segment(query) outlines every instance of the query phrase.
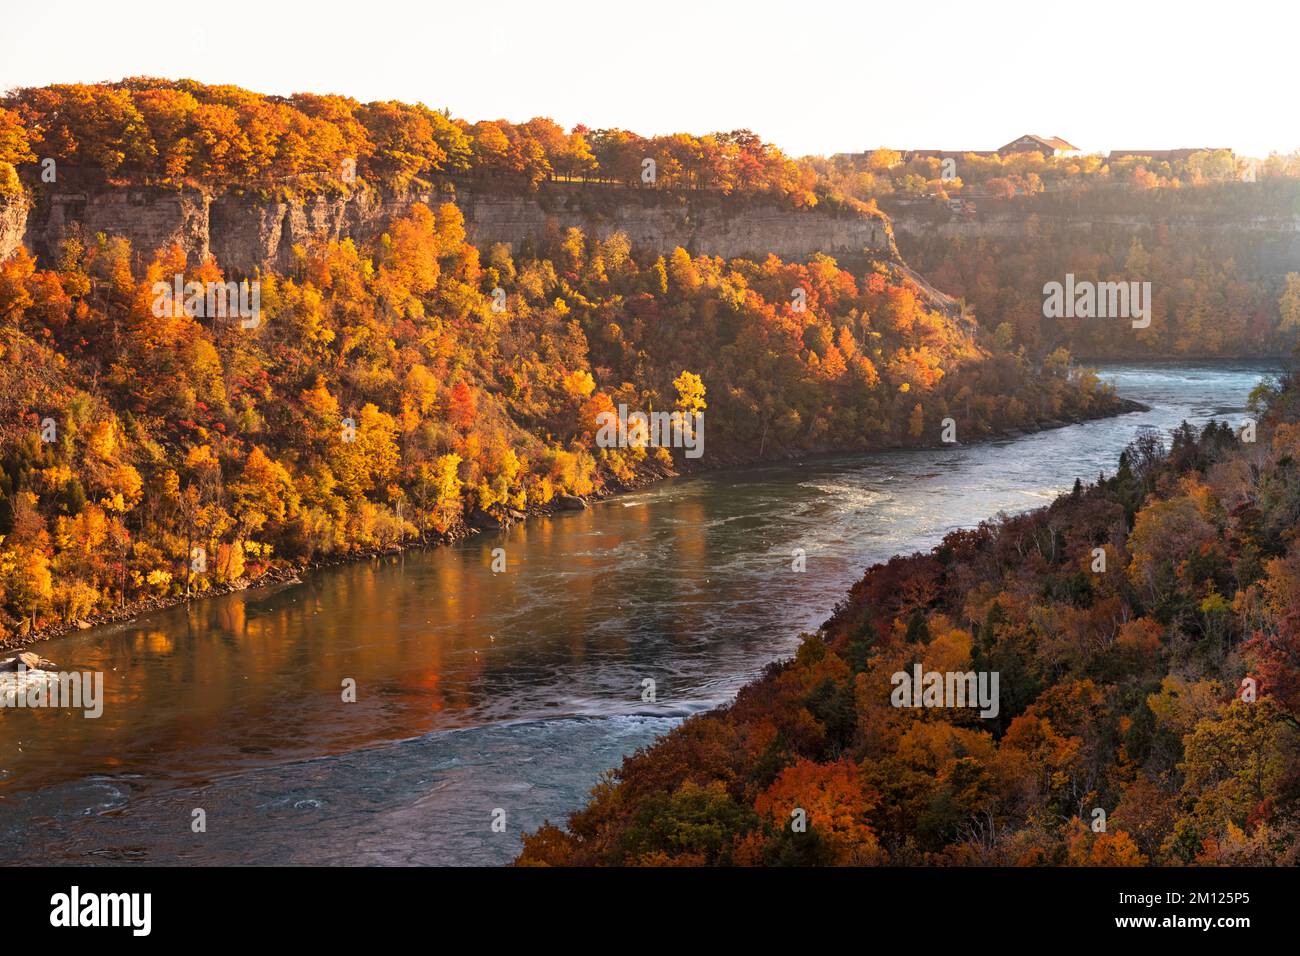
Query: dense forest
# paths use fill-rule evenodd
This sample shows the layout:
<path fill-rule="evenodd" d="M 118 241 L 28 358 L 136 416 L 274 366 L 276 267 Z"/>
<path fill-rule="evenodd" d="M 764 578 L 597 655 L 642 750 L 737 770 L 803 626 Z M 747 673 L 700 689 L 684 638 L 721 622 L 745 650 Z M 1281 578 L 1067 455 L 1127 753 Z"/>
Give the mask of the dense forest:
<path fill-rule="evenodd" d="M 983 325 L 1007 347 L 1023 345 L 1032 355 L 1062 347 L 1089 358 L 1152 358 L 1271 355 L 1286 355 L 1300 338 L 1300 273 L 1273 276 L 1260 267 L 1262 236 L 1243 231 L 1185 233 L 1174 238 L 1169 227 L 1077 230 L 1069 221 L 1035 221 L 1032 234 L 1017 238 L 952 237 L 934 233 L 900 243 L 910 262 L 941 290 L 964 301 Z M 1043 284 L 1061 280 L 1068 272 L 1078 281 L 1107 282 L 1145 281 L 1151 283 L 1151 320 L 1148 328 L 1135 329 L 1123 321 L 1045 318 Z"/>
<path fill-rule="evenodd" d="M 979 203 L 982 216 L 1020 223 L 1024 228 L 1004 233 L 963 235 L 961 230 L 923 229 L 899 238 L 907 259 L 945 292 L 964 300 L 984 325 L 1008 344 L 1017 343 L 1038 354 L 1061 346 L 1088 357 L 1285 355 L 1295 346 L 1300 329 L 1300 273 L 1284 273 L 1286 225 L 1300 208 L 1300 180 L 1279 178 L 1255 183 L 1227 183 L 1168 190 L 1097 190 L 1068 195 L 1047 193 Z M 1122 323 L 1044 318 L 1042 286 L 1066 275 L 1097 282 L 1141 280 L 1152 283 L 1151 325 L 1133 330 Z M 936 224 L 952 218 L 946 209 L 932 214 Z"/>
<path fill-rule="evenodd" d="M 1060 347 L 1090 358 L 1285 355 L 1295 346 L 1300 326 L 1300 275 L 1278 266 L 1277 244 L 1287 242 L 1291 221 L 1300 211 L 1300 155 L 1276 155 L 1253 163 L 1222 150 L 1196 152 L 1174 159 L 1128 156 L 1111 161 L 1101 155 L 1045 157 L 1036 152 L 1005 156 L 952 156 L 946 177 L 941 158 L 881 151 L 813 162 L 827 192 L 881 204 L 887 211 L 935 227 L 900 231 L 899 247 L 910 263 L 945 293 L 962 299 L 989 331 L 1038 355 Z M 1043 316 L 1043 285 L 1070 273 L 1082 281 L 1150 281 L 1154 299 L 1151 327 L 1134 331 L 1117 322 L 1051 320 Z M 1018 235 L 981 231 L 985 222 L 1021 224 Z"/>
<path fill-rule="evenodd" d="M 450 202 L 435 211 L 419 205 L 368 249 L 347 240 L 301 249 L 290 274 L 262 276 L 258 321 L 198 315 L 179 298 L 160 311 L 154 283 L 222 282 L 217 262 L 189 262 L 176 246 L 139 259 L 121 238 L 68 239 L 50 269 L 21 251 L 0 265 L 0 624 L 19 635 L 146 599 L 175 598 L 335 555 L 392 548 L 514 519 L 563 495 L 594 495 L 682 468 L 821 450 L 939 442 L 944 418 L 952 418 L 958 440 L 973 440 L 994 430 L 1110 413 L 1119 406 L 1111 391 L 1059 351 L 1037 366 L 1018 353 L 986 349 L 969 323 L 930 308 L 920 290 L 892 263 L 855 277 L 824 257 L 805 264 L 634 254 L 622 234 L 594 242 L 575 229 L 557 232 L 523 256 L 500 244 L 482 252 L 467 243 L 460 211 Z M 597 447 L 598 417 L 622 403 L 634 410 L 708 411 L 704 456 L 694 463 L 665 447 Z"/>
<path fill-rule="evenodd" d="M 818 204 L 824 184 L 808 164 L 795 161 L 748 130 L 646 137 L 621 129 L 590 129 L 580 125 L 567 132 L 547 117 L 521 123 L 493 120 L 471 123 L 421 105 L 392 101 L 363 104 L 343 96 L 300 94 L 284 97 L 262 95 L 233 86 L 209 86 L 192 81 L 134 78 L 115 83 L 58 85 L 18 90 L 0 99 L 0 195 L 19 188 L 15 168 L 49 158 L 73 168 L 93 170 L 114 182 L 271 190 L 311 191 L 354 188 L 358 183 L 397 188 L 450 176 L 492 180 L 495 188 L 530 188 L 547 179 L 615 183 L 671 189 L 712 189 L 727 195 L 766 194 L 801 208 Z M 653 176 L 647 175 L 646 160 L 654 160 Z"/>
<path fill-rule="evenodd" d="M 132 78 L 113 83 L 58 85 L 17 90 L 0 99 L 0 196 L 43 190 L 42 163 L 52 158 L 69 182 L 91 174 L 111 184 L 190 185 L 213 191 L 237 189 L 275 194 L 473 183 L 494 190 L 530 190 L 552 181 L 662 190 L 702 190 L 731 198 L 760 197 L 803 208 L 873 211 L 879 201 L 936 224 L 1008 215 L 1028 224 L 1019 238 L 949 235 L 936 228 L 900 238 L 905 256 L 942 291 L 959 298 L 1002 347 L 1041 358 L 1061 347 L 1088 358 L 1287 354 L 1300 331 L 1300 273 L 1283 274 L 1263 245 L 1280 237 L 1249 226 L 1260 217 L 1286 219 L 1300 211 L 1300 157 L 1293 153 L 1250 162 L 1225 150 L 1205 150 L 1174 158 L 968 154 L 946 160 L 885 149 L 833 157 L 792 158 L 747 130 L 645 137 L 623 129 L 563 128 L 550 119 L 467 121 L 417 103 L 359 103 L 347 97 L 304 94 L 282 97 L 182 80 Z M 1041 287 L 1069 272 L 1080 279 L 1150 281 L 1154 298 L 1152 327 L 1132 332 L 1119 323 L 1044 319 Z M 1137 222 L 1079 230 L 1078 224 L 1109 216 Z M 1170 222 L 1195 216 L 1206 228 L 1174 228 Z"/>
<path fill-rule="evenodd" d="M 1000 155 L 959 154 L 941 158 L 931 155 L 911 155 L 893 149 L 877 149 L 868 152 L 807 160 L 819 178 L 844 195 L 860 200 L 936 197 L 942 199 L 965 197 L 990 199 L 1053 194 L 1075 196 L 1098 191 L 1119 197 L 1128 192 L 1189 190 L 1189 196 L 1204 186 L 1240 183 L 1248 172 L 1251 183 L 1300 179 L 1300 154 L 1277 154 L 1254 162 L 1237 157 L 1228 149 L 1201 150 L 1173 158 L 1133 155 L 1111 158 L 1101 154 L 1045 156 L 1037 151 Z"/>
<path fill-rule="evenodd" d="M 1034 151 L 1007 156 L 966 154 L 946 174 L 941 160 L 884 149 L 832 157 L 790 157 L 749 130 L 645 136 L 623 129 L 564 128 L 545 116 L 518 123 L 502 119 L 471 122 L 425 106 L 394 101 L 361 103 L 349 97 L 301 93 L 286 97 L 260 94 L 234 86 L 135 76 L 118 82 L 22 88 L 0 98 L 0 187 L 12 182 L 15 166 L 52 158 L 73 167 L 91 168 L 118 182 L 264 188 L 289 185 L 306 190 L 348 186 L 354 177 L 376 185 L 399 186 L 443 176 L 475 176 L 532 186 L 546 180 L 571 180 L 669 188 L 776 194 L 801 207 L 829 198 L 868 202 L 891 197 L 1004 197 L 1100 189 L 1177 190 L 1239 180 L 1243 162 L 1226 150 L 1206 150 L 1176 159 L 1129 156 L 1111 161 L 1101 155 L 1046 157 Z M 1273 155 L 1251 167 L 1259 180 L 1300 179 L 1300 155 Z M 645 160 L 654 160 L 655 176 L 646 177 Z"/>
<path fill-rule="evenodd" d="M 1044 509 L 951 533 L 936 550 L 872 566 L 817 634 L 806 636 L 794 659 L 772 665 L 728 707 L 690 719 L 607 777 L 563 829 L 549 824 L 525 838 L 522 864 L 753 865 L 759 864 L 1058 865 L 1297 864 L 1300 807 L 1300 382 L 1293 378 L 1257 389 L 1252 406 L 1268 408 L 1251 443 L 1223 423 L 1142 436 L 1121 456 L 1116 474 L 1076 488 Z M 897 706 L 891 676 L 919 665 L 938 672 L 998 672 L 1000 706 L 994 718 L 966 708 Z"/>
<path fill-rule="evenodd" d="M 303 191 L 354 188 L 358 183 L 394 188 L 451 177 L 489 179 L 496 188 L 531 188 L 545 181 L 576 181 L 664 189 L 707 189 L 730 195 L 769 195 L 801 208 L 828 202 L 871 206 L 887 198 L 985 198 L 1106 192 L 1125 202 L 1130 191 L 1193 195 L 1200 187 L 1238 181 L 1243 163 L 1225 150 L 1199 152 L 1183 159 L 1165 160 L 1134 156 L 1110 161 L 1100 155 L 1048 158 L 1034 151 L 1007 156 L 963 155 L 946 174 L 940 158 L 911 157 L 890 149 L 833 157 L 790 157 L 749 130 L 645 136 L 618 128 L 563 127 L 545 116 L 518 123 L 500 119 L 471 122 L 425 106 L 394 101 L 364 103 L 338 95 L 269 96 L 233 86 L 135 76 L 113 83 L 65 84 L 19 89 L 0 98 L 0 195 L 18 190 L 17 168 L 28 168 L 49 158 L 74 169 L 96 171 L 111 182 Z M 1272 156 L 1251 168 L 1261 183 L 1300 180 L 1300 156 Z"/>

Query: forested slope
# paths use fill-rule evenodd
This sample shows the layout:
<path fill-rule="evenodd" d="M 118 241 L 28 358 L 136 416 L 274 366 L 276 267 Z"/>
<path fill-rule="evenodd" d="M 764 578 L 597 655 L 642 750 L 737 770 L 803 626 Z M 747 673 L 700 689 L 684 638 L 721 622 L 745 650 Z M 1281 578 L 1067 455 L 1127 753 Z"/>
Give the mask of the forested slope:
<path fill-rule="evenodd" d="M 19 637 L 48 626 L 254 580 L 272 570 L 461 533 L 468 525 L 491 526 L 551 504 L 557 494 L 594 495 L 679 469 L 821 450 L 939 442 L 943 418 L 952 417 L 959 441 L 1040 421 L 1114 413 L 1115 396 L 1059 354 L 1043 365 L 981 344 L 968 324 L 930 307 L 913 282 L 888 262 L 856 277 L 822 256 L 806 264 L 637 254 L 622 235 L 594 242 L 575 229 L 558 232 L 528 256 L 514 256 L 504 244 L 481 251 L 467 242 L 459 209 L 448 203 L 435 211 L 420 205 L 365 248 L 348 239 L 298 249 L 292 269 L 261 275 L 257 317 L 210 314 L 179 297 L 160 308 L 158 288 L 222 282 L 221 263 L 188 261 L 179 247 L 135 251 L 120 237 L 69 238 L 50 269 L 20 251 L 0 266 L 0 626 Z M 702 411 L 706 417 L 704 455 L 687 462 L 681 449 L 597 446 L 598 415 L 622 404 L 633 410 Z"/>

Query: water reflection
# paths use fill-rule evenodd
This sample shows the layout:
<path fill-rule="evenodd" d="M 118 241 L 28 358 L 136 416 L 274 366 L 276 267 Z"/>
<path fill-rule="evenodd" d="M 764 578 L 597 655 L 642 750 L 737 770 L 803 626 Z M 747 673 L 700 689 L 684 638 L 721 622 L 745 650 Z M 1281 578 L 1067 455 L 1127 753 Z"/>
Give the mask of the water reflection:
<path fill-rule="evenodd" d="M 866 566 L 897 552 L 930 547 L 950 529 L 1043 503 L 1081 477 L 1091 481 L 1143 425 L 1171 429 L 1179 420 L 1240 415 L 1260 365 L 1107 369 L 1123 393 L 1155 405 L 1151 412 L 983 445 L 803 461 L 671 481 L 579 512 L 562 514 L 444 548 L 369 561 L 308 575 L 300 584 L 228 595 L 48 643 L 40 651 L 65 669 L 105 671 L 105 713 L 97 721 L 58 711 L 5 711 L 0 718 L 0 859 L 22 859 L 22 844 L 39 824 L 43 847 L 72 859 L 91 848 L 110 859 L 227 862 L 344 862 L 329 835 L 366 824 L 365 853 L 399 862 L 500 862 L 513 852 L 510 841 L 485 844 L 473 808 L 486 799 L 516 801 L 521 826 L 573 807 L 600 772 L 682 716 L 727 700 L 771 659 L 790 653 L 800 631 L 815 628 Z M 240 829 L 220 844 L 189 841 L 186 825 L 196 797 Z M 506 572 L 492 573 L 492 549 L 506 549 Z M 794 548 L 806 551 L 806 573 L 790 571 Z M 374 829 L 376 819 L 390 815 L 407 830 Z M 640 699 L 646 678 L 656 681 L 657 703 Z M 342 703 L 343 681 L 356 681 L 356 703 Z M 410 827 L 424 827 L 425 843 L 409 845 Z"/>

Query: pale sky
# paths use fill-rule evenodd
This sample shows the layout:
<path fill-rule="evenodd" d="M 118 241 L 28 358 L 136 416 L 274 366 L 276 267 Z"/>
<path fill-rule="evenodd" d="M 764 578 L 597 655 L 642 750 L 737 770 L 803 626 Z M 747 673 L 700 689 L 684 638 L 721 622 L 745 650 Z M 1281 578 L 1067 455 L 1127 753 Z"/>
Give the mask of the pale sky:
<path fill-rule="evenodd" d="M 1300 149 L 1300 118 L 1294 98 L 1300 4 L 1094 1 L 1072 3 L 927 0 L 886 2 L 613 0 L 406 2 L 371 0 L 345 4 L 234 0 L 203 4 L 143 0 L 5 4 L 0 88 L 151 75 L 239 85 L 263 93 L 330 92 L 358 98 L 420 101 L 469 120 L 549 116 L 563 125 L 618 126 L 646 135 L 749 127 L 793 156 L 880 147 L 993 149 L 1023 133 L 1063 137 L 1084 150 L 1227 146 L 1254 157 Z"/>

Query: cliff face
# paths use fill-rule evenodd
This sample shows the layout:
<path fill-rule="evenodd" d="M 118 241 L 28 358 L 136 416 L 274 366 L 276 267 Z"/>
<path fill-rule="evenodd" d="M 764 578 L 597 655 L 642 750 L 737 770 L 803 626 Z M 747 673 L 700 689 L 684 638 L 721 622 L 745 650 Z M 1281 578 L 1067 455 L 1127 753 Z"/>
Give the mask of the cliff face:
<path fill-rule="evenodd" d="M 5 259 L 22 245 L 28 217 L 28 204 L 25 197 L 10 199 L 0 198 L 0 260 Z"/>
<path fill-rule="evenodd" d="M 1018 208 L 1008 203 L 980 202 L 974 215 L 954 214 L 945 207 L 930 201 L 886 201 L 881 204 L 888 214 L 904 254 L 911 258 L 917 240 L 936 236 L 952 239 L 1011 241 L 1045 238 L 1045 230 L 1062 230 L 1101 241 L 1129 237 L 1146 238 L 1158 228 L 1172 241 L 1202 244 L 1227 243 L 1242 251 L 1255 271 L 1270 276 L 1296 270 L 1300 262 L 1300 214 L 1283 212 L 1271 215 L 1241 214 L 1227 215 L 1206 211 L 1191 211 L 1183 213 L 1123 213 L 1081 210 L 1067 214 L 1039 211 L 1027 206 Z"/>
<path fill-rule="evenodd" d="M 194 258 L 213 254 L 228 274 L 247 274 L 259 267 L 285 267 L 295 244 L 350 237 L 365 242 L 384 232 L 390 222 L 418 202 L 434 205 L 453 200 L 464 214 L 470 241 L 482 247 L 501 242 L 516 247 L 555 228 L 581 227 L 589 236 L 604 238 L 617 231 L 626 233 L 634 247 L 667 254 L 675 247 L 726 258 L 773 253 L 787 260 L 804 260 L 819 252 L 847 260 L 864 257 L 897 258 L 892 232 L 887 217 L 794 210 L 770 202 L 672 194 L 615 187 L 554 184 L 525 195 L 466 186 L 447 192 L 414 190 L 398 193 L 360 190 L 349 196 L 313 196 L 281 201 L 231 193 L 212 196 L 195 189 L 170 190 L 150 187 L 43 187 L 30 203 L 14 202 L 0 208 L 0 257 L 11 254 L 20 242 L 39 257 L 48 260 L 71 230 L 92 238 L 98 232 L 126 237 L 141 255 L 176 241 Z"/>

